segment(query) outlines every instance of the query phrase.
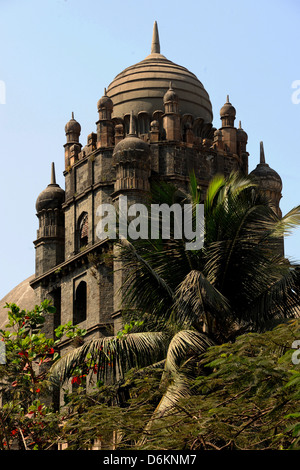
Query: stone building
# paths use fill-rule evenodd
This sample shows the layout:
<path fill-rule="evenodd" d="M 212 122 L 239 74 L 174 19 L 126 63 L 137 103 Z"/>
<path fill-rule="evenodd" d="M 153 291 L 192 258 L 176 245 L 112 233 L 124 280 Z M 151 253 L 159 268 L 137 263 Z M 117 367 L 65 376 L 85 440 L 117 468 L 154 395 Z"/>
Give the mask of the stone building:
<path fill-rule="evenodd" d="M 64 145 L 65 167 L 65 189 L 60 188 L 56 182 L 54 163 L 52 167 L 50 183 L 37 199 L 36 210 L 38 221 L 37 237 L 34 243 L 36 251 L 36 272 L 22 288 L 26 290 L 27 308 L 30 295 L 32 304 L 39 303 L 45 298 L 51 298 L 58 312 L 49 318 L 46 328 L 49 335 L 56 326 L 70 321 L 87 329 L 87 338 L 110 334 L 119 330 L 121 310 L 119 291 L 122 280 L 120 273 L 115 271 L 107 256 L 112 248 L 110 241 L 98 239 L 96 230 L 99 219 L 96 209 L 102 204 L 117 204 L 121 196 L 126 196 L 130 204 L 141 200 L 149 193 L 151 182 L 158 179 L 171 182 L 179 188 L 187 189 L 190 174 L 193 169 L 204 192 L 213 176 L 219 173 L 227 175 L 236 170 L 248 175 L 247 135 L 240 125 L 236 126 L 236 110 L 228 98 L 220 111 L 220 128 L 214 128 L 211 100 L 203 85 L 193 73 L 167 59 L 161 52 L 157 26 L 155 21 L 150 54 L 142 61 L 127 68 L 115 77 L 97 103 L 98 118 L 95 131 L 88 134 L 86 146 L 81 143 L 81 127 L 73 115 L 65 127 L 66 141 Z M 272 199 L 275 211 L 280 215 L 279 201 L 281 197 L 282 183 L 279 175 L 266 164 L 263 147 L 261 143 L 260 162 L 252 173 Z M 17 291 L 12 291 L 8 297 L 18 304 Z"/>

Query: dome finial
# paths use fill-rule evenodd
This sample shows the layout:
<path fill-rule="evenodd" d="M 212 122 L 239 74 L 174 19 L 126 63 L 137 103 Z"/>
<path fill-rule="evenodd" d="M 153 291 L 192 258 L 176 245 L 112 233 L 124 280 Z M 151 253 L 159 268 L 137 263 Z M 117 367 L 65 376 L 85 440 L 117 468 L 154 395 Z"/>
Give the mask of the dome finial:
<path fill-rule="evenodd" d="M 56 185 L 56 179 L 55 170 L 55 166 L 54 162 L 52 162 L 51 167 L 51 179 L 50 184 L 52 185 Z"/>
<path fill-rule="evenodd" d="M 265 160 L 264 148 L 262 140 L 260 143 L 260 164 L 264 164 L 266 163 Z"/>
<path fill-rule="evenodd" d="M 226 102 L 227 103 L 229 103 L 229 95 L 227 95 Z"/>
<path fill-rule="evenodd" d="M 156 53 L 160 54 L 160 46 L 158 30 L 157 23 L 155 20 L 153 28 L 153 34 L 151 48 L 151 54 Z"/>
<path fill-rule="evenodd" d="M 72 112 L 71 117 L 74 121 L 74 112 Z"/>

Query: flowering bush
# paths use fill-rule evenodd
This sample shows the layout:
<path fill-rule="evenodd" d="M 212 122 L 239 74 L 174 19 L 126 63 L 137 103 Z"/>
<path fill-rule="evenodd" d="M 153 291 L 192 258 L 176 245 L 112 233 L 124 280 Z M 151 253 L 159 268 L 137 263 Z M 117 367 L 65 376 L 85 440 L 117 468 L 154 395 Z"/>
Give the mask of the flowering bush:
<path fill-rule="evenodd" d="M 52 365 L 59 357 L 58 345 L 63 335 L 69 338 L 79 337 L 85 335 L 85 330 L 81 330 L 70 323 L 61 326 L 57 329 L 55 339 L 47 337 L 42 331 L 47 314 L 55 314 L 55 309 L 47 299 L 41 305 L 36 307 L 31 311 L 21 310 L 16 304 L 7 304 L 8 314 L 8 322 L 5 329 L 0 330 L 0 339 L 5 345 L 5 360 L 0 366 L 0 400 L 2 397 L 2 406 L 0 410 L 0 449 L 4 450 L 17 449 L 47 449 L 53 447 L 59 438 L 60 428 L 62 420 L 57 410 L 53 409 L 53 389 L 47 379 L 48 366 Z"/>

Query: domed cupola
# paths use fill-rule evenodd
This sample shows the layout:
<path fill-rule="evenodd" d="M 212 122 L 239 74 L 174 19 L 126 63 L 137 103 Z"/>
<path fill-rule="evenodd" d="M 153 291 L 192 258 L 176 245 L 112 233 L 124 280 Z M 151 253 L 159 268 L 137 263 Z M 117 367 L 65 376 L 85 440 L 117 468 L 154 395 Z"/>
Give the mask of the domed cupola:
<path fill-rule="evenodd" d="M 222 107 L 220 111 L 220 116 L 222 123 L 222 127 L 232 127 L 234 126 L 234 122 L 236 115 L 236 110 L 234 106 L 230 103 L 229 99 L 229 95 L 227 95 L 227 99 L 225 104 Z"/>
<path fill-rule="evenodd" d="M 248 140 L 248 136 L 247 134 L 242 127 L 241 122 L 240 120 L 239 122 L 239 126 L 237 130 L 236 137 L 237 135 L 237 151 L 240 156 L 244 153 L 246 152 L 246 147 Z"/>
<path fill-rule="evenodd" d="M 114 139 L 114 128 L 112 120 L 111 120 L 113 108 L 113 103 L 111 99 L 107 95 L 106 89 L 104 89 L 104 94 L 99 100 L 97 104 L 98 111 L 99 115 L 99 118 L 97 122 L 97 140 L 101 148 L 107 147 L 112 147 Z"/>
<path fill-rule="evenodd" d="M 51 174 L 51 181 L 44 191 L 41 192 L 36 201 L 36 206 L 37 216 L 39 220 L 39 227 L 37 231 L 37 238 L 34 243 L 36 250 L 36 276 L 39 276 L 63 261 L 64 257 L 65 230 L 64 223 L 64 213 L 62 206 L 65 199 L 65 191 L 56 183 L 54 163 L 52 163 Z"/>
<path fill-rule="evenodd" d="M 178 113 L 178 102 L 179 102 L 177 93 L 174 90 L 172 86 L 172 82 L 170 82 L 168 91 L 165 94 L 163 99 L 165 110 L 165 112 L 174 112 Z"/>
<path fill-rule="evenodd" d="M 104 90 L 104 94 L 99 100 L 97 104 L 97 106 L 99 114 L 99 119 L 111 119 L 111 114 L 113 110 L 113 103 L 111 99 L 107 96 L 106 87 Z"/>
<path fill-rule="evenodd" d="M 65 133 L 67 137 L 67 143 L 75 142 L 79 142 L 79 138 L 81 131 L 81 127 L 79 123 L 74 119 L 74 114 L 72 111 L 72 116 L 71 118 L 65 126 Z"/>
<path fill-rule="evenodd" d="M 268 190 L 272 191 L 281 192 L 282 190 L 282 180 L 278 173 L 273 169 L 266 163 L 265 158 L 263 142 L 260 142 L 260 163 L 256 167 L 250 174 L 256 179 L 262 188 Z"/>
<path fill-rule="evenodd" d="M 113 166 L 116 170 L 116 174 L 115 191 L 126 190 L 134 190 L 149 191 L 150 187 L 149 183 L 150 169 L 150 147 L 148 143 L 137 137 L 135 129 L 133 112 L 131 112 L 130 121 L 129 134 L 116 145 L 113 154 L 112 163 L 113 161 Z"/>
<path fill-rule="evenodd" d="M 281 211 L 279 208 L 279 203 L 282 196 L 282 180 L 278 173 L 273 169 L 266 163 L 265 158 L 263 142 L 260 142 L 260 163 L 256 167 L 250 174 L 254 179 L 257 183 L 259 187 L 273 202 L 275 206 L 276 213 L 281 217 Z"/>
<path fill-rule="evenodd" d="M 55 170 L 54 163 L 52 163 L 51 174 L 51 182 L 39 195 L 36 202 L 36 208 L 37 214 L 44 210 L 53 209 L 60 209 L 65 199 L 65 192 L 57 183 L 56 185 Z"/>
<path fill-rule="evenodd" d="M 112 117 L 123 119 L 128 114 L 129 110 L 133 110 L 135 117 L 141 112 L 147 113 L 150 119 L 149 122 L 153 121 L 155 111 L 162 110 L 163 104 L 163 99 L 171 81 L 180 98 L 179 114 L 190 114 L 196 119 L 197 117 L 201 118 L 206 122 L 211 123 L 213 118 L 212 107 L 208 94 L 202 84 L 194 74 L 187 69 L 168 60 L 165 56 L 160 53 L 160 44 L 157 24 L 155 21 L 154 25 L 151 52 L 145 59 L 138 63 L 127 68 L 115 77 L 115 78 L 108 87 L 107 92 L 114 105 Z"/>

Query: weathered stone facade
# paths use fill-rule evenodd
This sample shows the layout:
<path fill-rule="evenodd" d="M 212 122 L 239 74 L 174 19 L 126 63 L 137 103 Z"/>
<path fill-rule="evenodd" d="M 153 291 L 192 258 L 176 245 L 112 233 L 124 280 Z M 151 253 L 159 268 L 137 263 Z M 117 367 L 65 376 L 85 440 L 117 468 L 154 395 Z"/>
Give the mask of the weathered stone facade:
<path fill-rule="evenodd" d="M 31 284 L 40 302 L 45 298 L 52 298 L 58 313 L 47 322 L 47 333 L 52 335 L 54 327 L 71 320 L 88 330 L 87 338 L 110 334 L 120 328 L 120 301 L 118 290 L 121 284 L 121 274 L 116 272 L 105 256 L 112 248 L 111 242 L 97 239 L 96 229 L 99 219 L 96 213 L 98 206 L 105 203 L 117 203 L 120 195 L 126 195 L 131 203 L 141 200 L 150 188 L 151 182 L 155 179 L 170 181 L 180 189 L 187 190 L 190 174 L 193 170 L 204 193 L 212 177 L 218 173 L 229 175 L 233 170 L 248 175 L 247 133 L 240 126 L 235 128 L 236 110 L 229 101 L 229 97 L 220 112 L 221 128 L 213 128 L 211 104 L 207 93 L 199 80 L 190 72 L 166 59 L 161 53 L 156 23 L 154 29 L 151 54 L 138 64 L 130 67 L 116 77 L 97 104 L 99 116 L 96 123 L 97 129 L 89 135 L 85 147 L 80 142 L 81 125 L 72 117 L 66 126 L 65 163 L 65 191 L 56 185 L 53 167 L 51 183 L 37 199 L 37 213 L 39 224 L 36 242 L 36 275 Z M 263 162 L 268 168 L 268 190 L 274 201 L 276 211 L 280 212 L 279 205 L 282 187 L 280 177 Z"/>

